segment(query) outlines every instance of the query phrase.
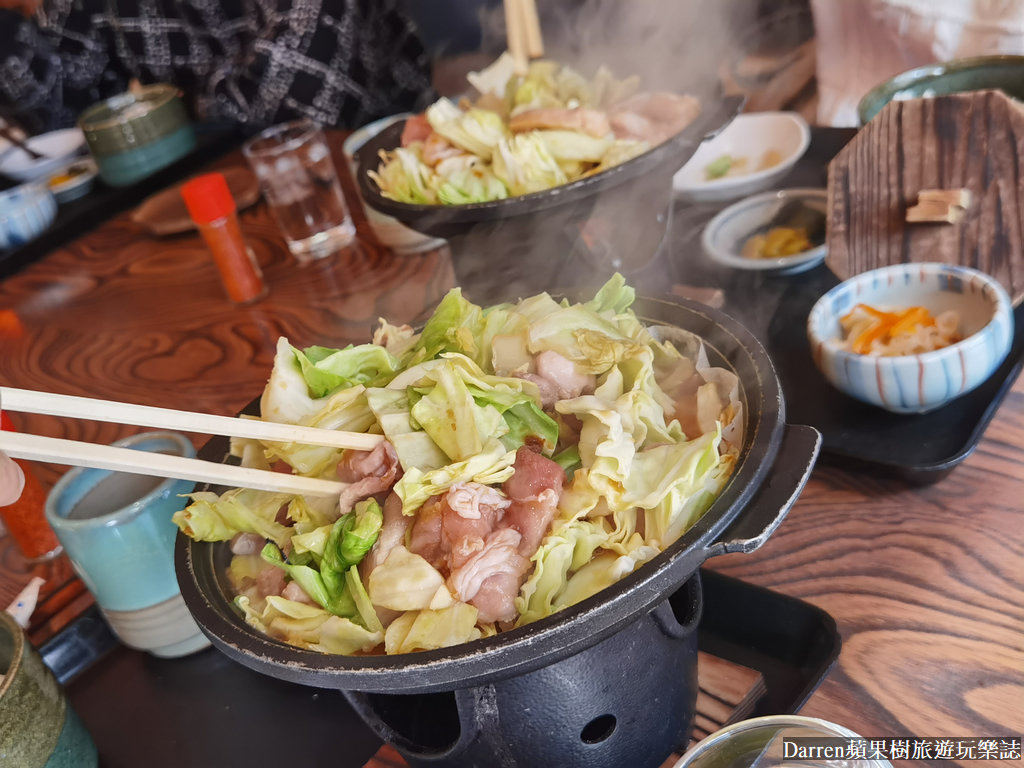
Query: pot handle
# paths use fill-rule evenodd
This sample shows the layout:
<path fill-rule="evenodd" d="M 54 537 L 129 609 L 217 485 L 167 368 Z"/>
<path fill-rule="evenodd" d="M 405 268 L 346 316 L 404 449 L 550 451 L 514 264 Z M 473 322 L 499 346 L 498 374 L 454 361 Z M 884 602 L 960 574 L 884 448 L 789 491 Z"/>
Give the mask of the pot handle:
<path fill-rule="evenodd" d="M 718 540 L 707 548 L 708 557 L 735 552 L 751 552 L 762 546 L 780 524 L 794 504 L 810 477 L 821 447 L 821 435 L 815 428 L 802 425 L 785 425 L 782 441 L 777 454 L 778 458 L 767 480 L 750 504 L 747 512 L 741 516 L 720 535 Z"/>

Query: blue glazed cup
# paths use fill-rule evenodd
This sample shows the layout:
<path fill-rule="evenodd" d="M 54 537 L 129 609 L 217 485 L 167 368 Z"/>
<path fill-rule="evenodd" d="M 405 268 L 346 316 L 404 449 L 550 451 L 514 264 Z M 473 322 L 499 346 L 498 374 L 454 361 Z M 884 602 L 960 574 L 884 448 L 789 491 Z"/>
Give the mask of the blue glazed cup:
<path fill-rule="evenodd" d="M 173 566 L 173 550 L 177 529 L 171 516 L 185 506 L 194 483 L 98 469 L 74 468 L 62 477 L 53 488 L 46 501 L 46 517 L 79 575 L 90 590 L 112 629 L 126 645 L 164 657 L 183 656 L 210 644 L 195 623 L 181 597 Z M 193 458 L 194 448 L 185 436 L 170 432 L 146 432 L 115 442 L 116 446 Z"/>
<path fill-rule="evenodd" d="M 53 675 L 12 617 L 0 610 L 0 764 L 8 768 L 95 768 L 97 764 L 97 750 L 89 734 L 66 698 L 62 689 Z"/>

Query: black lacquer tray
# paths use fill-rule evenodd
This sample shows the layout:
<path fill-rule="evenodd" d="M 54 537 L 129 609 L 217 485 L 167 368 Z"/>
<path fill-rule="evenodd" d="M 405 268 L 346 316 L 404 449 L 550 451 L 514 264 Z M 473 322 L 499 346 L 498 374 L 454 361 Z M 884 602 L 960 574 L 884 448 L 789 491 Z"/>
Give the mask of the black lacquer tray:
<path fill-rule="evenodd" d="M 176 660 L 160 659 L 118 644 L 98 610 L 93 607 L 40 649 L 45 661 L 55 672 L 96 743 L 103 768 L 182 768 L 217 768 L 228 765 L 263 766 L 332 764 L 336 768 L 360 768 L 376 753 L 381 743 L 350 707 L 341 692 L 301 686 L 252 671 L 211 648 Z M 698 647 L 707 654 L 760 671 L 767 689 L 755 705 L 751 716 L 796 712 L 828 673 L 840 652 L 840 638 L 832 616 L 811 604 L 704 569 L 701 573 L 705 605 L 698 631 Z"/>
<path fill-rule="evenodd" d="M 730 202 L 712 205 L 686 205 L 678 201 L 673 212 L 671 251 L 660 256 L 655 269 L 631 277 L 638 290 L 652 294 L 672 283 L 721 289 L 724 301 L 722 310 L 746 326 L 765 347 L 777 371 L 783 391 L 789 421 L 814 427 L 823 435 L 820 461 L 870 473 L 875 472 L 919 484 L 934 483 L 947 475 L 973 452 L 1024 365 L 1024 306 L 1016 309 L 1015 341 L 1006 360 L 986 383 L 942 408 L 924 415 L 899 415 L 856 401 L 831 386 L 813 364 L 806 336 L 806 317 L 816 300 L 840 281 L 824 264 L 801 274 L 775 276 L 737 270 L 715 264 L 703 254 L 700 240 L 704 225 Z M 787 176 L 778 182 L 778 188 L 826 187 L 828 162 L 856 134 L 853 129 L 813 128 L 810 150 Z"/>

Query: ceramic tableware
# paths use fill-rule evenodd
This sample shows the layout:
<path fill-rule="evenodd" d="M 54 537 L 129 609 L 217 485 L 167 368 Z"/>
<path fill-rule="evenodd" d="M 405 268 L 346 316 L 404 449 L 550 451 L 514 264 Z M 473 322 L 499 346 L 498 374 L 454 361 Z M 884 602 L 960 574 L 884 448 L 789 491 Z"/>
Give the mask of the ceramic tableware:
<path fill-rule="evenodd" d="M 154 84 L 120 94 L 92 106 L 79 117 L 79 124 L 98 167 L 100 177 L 111 186 L 128 186 L 167 166 L 191 152 L 196 143 L 194 130 L 188 118 L 176 87 L 168 84 Z"/>
<path fill-rule="evenodd" d="M 9 614 L 0 610 L 0 764 L 7 768 L 94 768 L 97 764 L 97 750 L 91 738 L 50 669 L 46 667 L 39 653 L 31 644 L 22 629 Z"/>
<path fill-rule="evenodd" d="M 3 151 L 0 157 L 0 174 L 22 181 L 30 181 L 46 178 L 68 163 L 85 149 L 85 141 L 82 131 L 77 128 L 69 128 L 38 135 L 27 138 L 24 144 L 44 156 L 40 158 L 34 158 L 17 147 L 13 146 Z"/>
<path fill-rule="evenodd" d="M 806 151 L 810 142 L 810 128 L 802 116 L 793 112 L 759 112 L 739 115 L 719 134 L 703 142 L 686 164 L 673 177 L 673 187 L 678 197 L 693 202 L 714 202 L 740 198 L 776 186 Z"/>
<path fill-rule="evenodd" d="M 999 90 L 1018 100 L 1024 100 L 1024 56 L 999 55 L 964 58 L 918 67 L 904 72 L 878 85 L 862 97 L 858 105 L 858 115 L 862 125 L 866 125 L 889 101 L 931 97 L 956 93 L 994 89 Z"/>
<path fill-rule="evenodd" d="M 702 235 L 702 247 L 711 260 L 729 268 L 782 275 L 802 272 L 821 264 L 828 251 L 824 241 L 824 220 L 828 194 L 824 189 L 798 188 L 764 193 L 747 198 L 723 210 L 706 225 Z M 744 244 L 751 238 L 771 226 L 786 225 L 784 212 L 795 204 L 801 205 L 808 212 L 821 211 L 822 225 L 818 232 L 809 232 L 808 237 L 812 247 L 795 254 L 774 258 L 754 258 L 742 255 Z"/>
<path fill-rule="evenodd" d="M 1010 300 L 1004 288 L 991 276 L 970 268 L 936 263 L 912 263 L 884 267 L 857 275 L 830 290 L 813 306 L 807 321 L 807 332 L 814 362 L 826 379 L 843 392 L 855 398 L 897 413 L 921 413 L 933 410 L 971 391 L 990 377 L 1006 357 L 1013 342 L 1014 320 Z M 842 343 L 840 319 L 860 303 L 885 311 L 923 305 L 934 317 L 949 309 L 959 314 L 961 341 L 937 350 L 914 355 L 886 356 L 849 352 Z"/>
<path fill-rule="evenodd" d="M 754 718 L 735 723 L 707 736 L 692 748 L 675 764 L 674 768 L 795 768 L 806 765 L 821 768 L 892 768 L 886 759 L 818 759 L 807 761 L 786 756 L 785 742 L 795 739 L 859 739 L 860 735 L 842 726 L 821 719 L 787 714 Z"/>
<path fill-rule="evenodd" d="M 194 622 L 181 597 L 173 566 L 173 547 L 177 529 L 170 518 L 186 504 L 193 482 L 76 467 L 63 476 L 52 489 L 46 501 L 46 517 L 83 581 L 91 591 L 112 629 L 126 645 L 164 657 L 184 656 L 209 644 Z M 187 457 L 194 457 L 194 447 L 185 436 L 170 432 L 146 432 L 115 442 L 117 446 Z"/>
<path fill-rule="evenodd" d="M 31 181 L 0 192 L 0 249 L 15 248 L 31 241 L 47 229 L 55 219 L 57 208 L 56 202 L 45 180 Z"/>

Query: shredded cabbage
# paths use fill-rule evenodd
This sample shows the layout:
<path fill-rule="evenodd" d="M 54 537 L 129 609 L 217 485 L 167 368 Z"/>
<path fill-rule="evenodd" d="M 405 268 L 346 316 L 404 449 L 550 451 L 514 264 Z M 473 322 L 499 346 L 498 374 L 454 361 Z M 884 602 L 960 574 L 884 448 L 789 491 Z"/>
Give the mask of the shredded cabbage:
<path fill-rule="evenodd" d="M 450 555 L 417 551 L 413 529 L 426 502 L 458 484 L 475 483 L 509 504 L 500 486 L 514 474 L 517 452 L 524 444 L 555 461 L 566 473 L 552 522 L 530 560 L 515 601 L 516 625 L 531 623 L 600 592 L 657 556 L 704 515 L 729 480 L 742 442 L 742 411 L 736 374 L 709 365 L 701 340 L 677 329 L 644 326 L 632 310 L 635 291 L 617 274 L 587 302 L 573 303 L 544 293 L 483 309 L 455 290 L 448 293 L 420 332 L 382 321 L 372 344 L 335 349 L 312 347 L 299 351 L 282 338 L 262 401 L 271 419 L 326 428 L 383 434 L 395 449 L 401 471 L 393 485 L 341 516 L 339 500 L 237 489 L 220 494 L 198 492 L 173 519 L 188 536 L 205 541 L 225 541 L 244 531 L 267 539 L 261 555 L 234 556 L 228 571 L 238 607 L 250 625 L 295 645 L 330 653 L 407 652 L 453 645 L 496 633 L 507 625 L 481 619 L 481 611 L 453 590 Z M 333 477 L 342 451 L 322 447 L 246 440 L 233 445 L 234 454 L 265 468 L 283 460 L 299 475 Z M 587 385 L 542 407 L 535 356 L 556 354 Z M 299 585 L 314 605 L 261 594 L 257 585 L 265 568 L 283 570 L 286 579 Z M 389 535 L 380 502 L 392 491 L 411 522 L 403 534 Z M 486 547 L 482 539 L 463 542 L 465 558 Z"/>

